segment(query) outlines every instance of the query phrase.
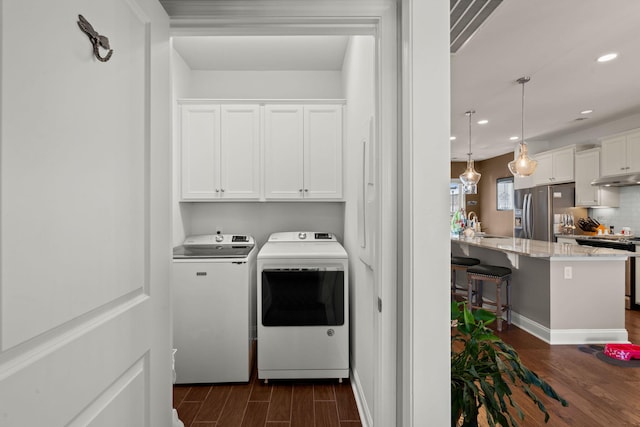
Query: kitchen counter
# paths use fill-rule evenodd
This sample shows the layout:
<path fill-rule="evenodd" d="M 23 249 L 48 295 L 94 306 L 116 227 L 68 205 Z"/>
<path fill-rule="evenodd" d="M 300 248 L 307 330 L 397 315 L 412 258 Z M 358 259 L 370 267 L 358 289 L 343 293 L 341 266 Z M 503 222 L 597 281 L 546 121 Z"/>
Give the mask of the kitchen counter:
<path fill-rule="evenodd" d="M 560 257 L 564 258 L 605 257 L 627 257 L 640 255 L 640 253 L 629 252 L 620 250 L 558 243 L 510 237 L 494 236 L 481 236 L 472 238 L 462 237 L 452 237 L 451 240 L 473 246 L 530 257 L 539 258 L 555 258 Z M 582 236 L 572 236 L 573 239 Z"/>
<path fill-rule="evenodd" d="M 625 264 L 627 259 L 637 253 L 611 249 L 489 235 L 481 237 L 465 238 L 451 237 L 451 255 L 479 258 L 483 264 L 507 267 L 512 270 L 511 300 L 513 324 L 551 344 L 584 344 L 628 342 L 628 334 L 625 328 Z M 490 300 L 495 300 L 495 286 L 484 285 L 484 294 Z M 464 286 L 467 279 L 460 273 L 458 283 Z"/>

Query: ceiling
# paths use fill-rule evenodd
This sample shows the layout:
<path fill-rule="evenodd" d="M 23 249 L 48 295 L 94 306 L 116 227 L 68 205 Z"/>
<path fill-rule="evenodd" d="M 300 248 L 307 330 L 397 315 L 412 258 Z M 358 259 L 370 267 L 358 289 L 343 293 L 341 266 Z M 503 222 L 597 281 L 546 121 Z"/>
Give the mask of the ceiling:
<path fill-rule="evenodd" d="M 465 112 L 472 109 L 477 112 L 472 117 L 472 158 L 481 160 L 512 152 L 517 143 L 508 138 L 521 135 L 522 87 L 515 81 L 522 76 L 531 76 L 531 81 L 525 85 L 525 138 L 534 152 L 536 141 L 548 141 L 554 137 L 640 112 L 640 49 L 637 34 L 640 23 L 640 0 L 510 0 L 498 2 L 494 0 L 449 0 L 452 11 L 451 27 L 455 27 L 458 14 L 452 13 L 457 5 L 473 8 L 486 19 L 465 43 L 458 42 L 451 56 L 451 134 L 457 138 L 451 142 L 451 160 L 466 160 L 469 141 L 469 122 Z M 339 36 L 242 36 L 174 38 L 174 44 L 187 63 L 194 69 L 239 70 L 340 70 L 348 38 Z M 597 63 L 596 58 L 607 52 L 618 52 L 618 59 L 605 63 Z M 481 119 L 489 120 L 484 126 L 475 123 Z M 594 112 L 585 116 L 581 112 L 590 108 Z"/>
<path fill-rule="evenodd" d="M 508 0 L 501 3 L 467 43 L 451 56 L 451 134 L 458 138 L 451 143 L 452 159 L 465 160 L 469 141 L 469 122 L 465 112 L 471 109 L 476 111 L 472 123 L 472 158 L 481 160 L 512 151 L 518 141 L 509 141 L 510 136 L 521 136 L 522 86 L 515 82 L 521 76 L 531 76 L 531 81 L 525 85 L 525 137 L 534 152 L 535 141 L 548 141 L 554 136 L 568 133 L 640 111 L 640 47 L 637 35 L 640 24 L 640 0 Z M 618 59 L 605 63 L 597 63 L 596 58 L 607 52 L 618 52 Z M 479 119 L 488 119 L 486 126 L 476 124 Z M 585 116 L 579 113 L 591 108 L 594 112 Z"/>
<path fill-rule="evenodd" d="M 259 71 L 270 70 L 341 70 L 348 40 L 348 36 L 217 36 L 213 37 L 174 37 L 172 44 L 192 70 L 255 70 Z"/>

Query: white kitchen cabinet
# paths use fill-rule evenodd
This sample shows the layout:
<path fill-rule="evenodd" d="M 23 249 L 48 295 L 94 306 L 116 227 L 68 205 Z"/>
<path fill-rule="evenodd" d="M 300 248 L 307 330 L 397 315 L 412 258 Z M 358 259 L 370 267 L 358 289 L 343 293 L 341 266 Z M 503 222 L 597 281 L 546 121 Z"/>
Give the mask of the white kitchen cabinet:
<path fill-rule="evenodd" d="M 535 158 L 538 162 L 538 167 L 533 175 L 534 185 L 543 185 L 556 184 L 574 181 L 574 165 L 575 145 L 563 148 L 537 154 Z"/>
<path fill-rule="evenodd" d="M 233 199 L 259 199 L 260 193 L 260 118 L 258 105 L 224 105 L 205 103 L 181 105 L 181 197 L 185 201 Z"/>
<path fill-rule="evenodd" d="M 635 131 L 629 133 L 608 138 L 603 139 L 601 143 L 602 147 L 600 168 L 601 172 L 601 176 L 610 176 L 640 172 L 640 131 Z"/>
<path fill-rule="evenodd" d="M 265 105 L 265 137 L 264 186 L 266 199 L 342 199 L 342 105 L 322 104 L 320 105 Z"/>
<path fill-rule="evenodd" d="M 614 207 L 619 207 L 619 192 L 617 187 L 592 186 L 591 182 L 600 177 L 600 149 L 597 148 L 576 152 L 575 156 L 575 200 L 576 206 L 589 207 L 599 206 Z"/>

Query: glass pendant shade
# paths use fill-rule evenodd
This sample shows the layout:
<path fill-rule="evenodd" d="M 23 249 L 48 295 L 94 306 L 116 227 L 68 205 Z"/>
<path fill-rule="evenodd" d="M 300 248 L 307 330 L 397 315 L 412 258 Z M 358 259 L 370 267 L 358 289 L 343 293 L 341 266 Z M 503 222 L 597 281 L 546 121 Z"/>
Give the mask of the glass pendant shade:
<path fill-rule="evenodd" d="M 530 79 L 530 77 L 522 77 L 517 80 L 518 83 L 522 85 L 522 101 L 521 134 L 521 141 L 519 145 L 519 153 L 517 158 L 508 164 L 508 168 L 513 175 L 519 177 L 526 177 L 531 175 L 535 172 L 538 162 L 528 156 L 528 151 L 526 142 L 524 140 L 524 86 Z"/>
<path fill-rule="evenodd" d="M 476 171 L 474 167 L 474 162 L 471 158 L 471 115 L 476 111 L 470 110 L 465 113 L 469 118 L 469 148 L 467 166 L 466 170 L 462 173 L 459 177 L 463 185 L 463 190 L 465 194 L 477 194 L 477 185 L 482 175 Z"/>
<path fill-rule="evenodd" d="M 477 185 L 482 175 L 474 169 L 474 160 L 469 159 L 466 170 L 462 173 L 459 177 L 463 184 L 463 189 L 466 194 L 477 194 Z"/>
<path fill-rule="evenodd" d="M 535 172 L 538 162 L 528 156 L 528 151 L 526 143 L 520 143 L 520 151 L 518 156 L 514 161 L 509 162 L 508 167 L 510 171 L 514 176 L 523 177 L 530 176 Z"/>

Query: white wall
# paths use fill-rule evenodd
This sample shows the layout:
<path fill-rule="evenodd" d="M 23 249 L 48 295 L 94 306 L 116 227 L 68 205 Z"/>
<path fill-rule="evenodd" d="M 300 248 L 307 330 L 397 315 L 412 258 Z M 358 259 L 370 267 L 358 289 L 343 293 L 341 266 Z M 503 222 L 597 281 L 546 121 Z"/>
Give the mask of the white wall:
<path fill-rule="evenodd" d="M 341 77 L 340 71 L 203 71 L 193 70 L 191 74 L 191 80 L 188 97 L 198 98 L 239 99 L 245 98 L 274 99 L 335 99 L 342 98 Z"/>
<path fill-rule="evenodd" d="M 402 118 L 403 123 L 402 194 L 403 215 L 402 226 L 403 300 L 401 310 L 403 321 L 402 357 L 404 366 L 402 401 L 405 426 L 445 426 L 450 424 L 450 285 L 450 241 L 448 228 L 432 224 L 446 224 L 448 220 L 446 188 L 450 181 L 450 150 L 446 142 L 449 136 L 450 118 L 449 3 L 440 1 L 402 0 L 402 77 L 403 95 Z"/>
<path fill-rule="evenodd" d="M 346 101 L 345 152 L 345 162 L 344 191 L 346 203 L 345 208 L 345 246 L 349 254 L 350 273 L 351 347 L 351 366 L 354 378 L 364 395 L 363 407 L 370 422 L 374 412 L 375 393 L 374 384 L 376 373 L 376 339 L 377 295 L 374 279 L 374 272 L 361 261 L 360 256 L 362 251 L 358 235 L 358 194 L 363 185 L 362 170 L 362 143 L 363 137 L 368 139 L 370 118 L 374 115 L 375 41 L 372 36 L 353 36 L 349 41 L 343 66 L 343 84 Z M 374 223 L 367 226 L 374 227 Z"/>
<path fill-rule="evenodd" d="M 179 174 L 180 168 L 179 125 L 179 111 L 177 107 L 177 99 L 187 97 L 189 92 L 190 76 L 191 71 L 181 56 L 171 47 L 171 70 L 172 92 L 173 135 L 173 160 L 172 165 L 173 169 L 172 212 L 172 241 L 173 247 L 181 244 L 185 237 L 185 228 L 190 228 L 184 222 L 185 218 L 182 207 L 178 202 L 180 198 L 180 178 Z"/>
<path fill-rule="evenodd" d="M 210 234 L 220 230 L 224 233 L 250 234 L 255 238 L 258 245 L 262 245 L 272 232 L 302 230 L 328 232 L 334 233 L 341 242 L 344 238 L 344 203 L 338 202 L 329 203 L 299 202 L 219 202 L 217 203 L 188 203 L 185 210 L 190 216 L 188 234 Z"/>

